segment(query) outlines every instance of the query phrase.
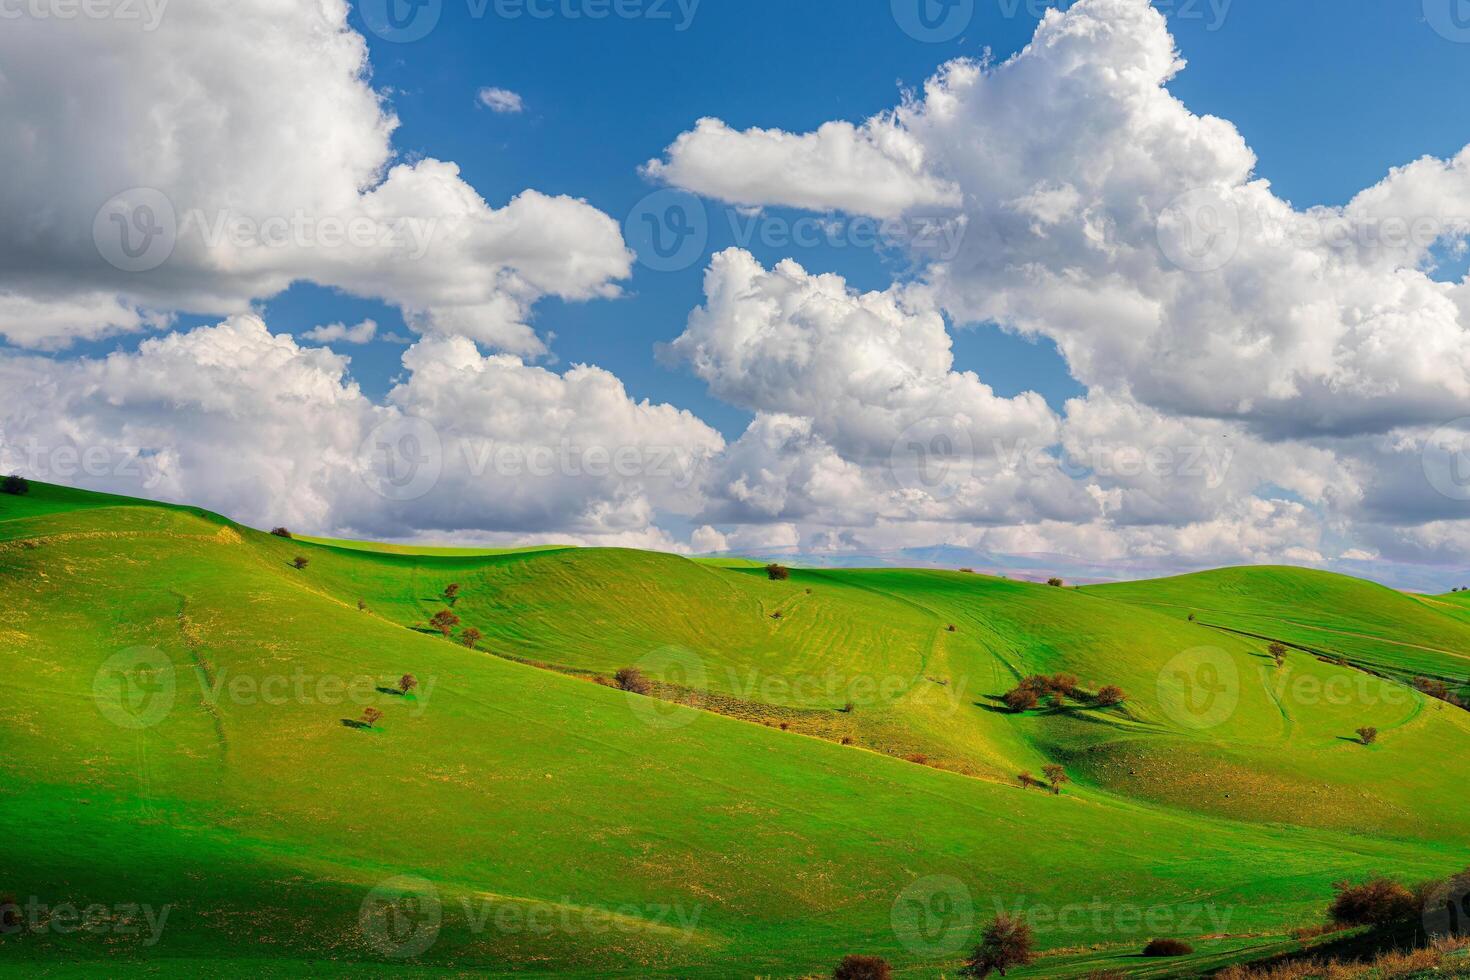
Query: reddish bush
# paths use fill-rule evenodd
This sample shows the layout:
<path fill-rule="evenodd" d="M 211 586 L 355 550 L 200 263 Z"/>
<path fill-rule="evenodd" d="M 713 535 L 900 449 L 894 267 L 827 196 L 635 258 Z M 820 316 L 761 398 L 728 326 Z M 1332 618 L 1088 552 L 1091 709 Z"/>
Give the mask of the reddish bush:
<path fill-rule="evenodd" d="M 628 667 L 618 670 L 614 677 L 618 687 L 627 692 L 643 695 L 647 695 L 652 689 L 652 685 L 639 669 L 632 667 Z"/>
<path fill-rule="evenodd" d="M 1107 685 L 1099 690 L 1093 699 L 1094 703 L 1103 707 L 1110 707 L 1123 703 L 1126 699 L 1126 694 L 1122 689 L 1114 685 Z"/>
<path fill-rule="evenodd" d="M 889 980 L 893 974 L 889 965 L 882 957 L 862 955 L 849 955 L 844 957 L 833 973 L 833 980 Z"/>
<path fill-rule="evenodd" d="M 283 538 L 290 539 L 294 536 L 292 534 L 286 527 L 275 527 L 270 532 L 271 535 Z"/>
<path fill-rule="evenodd" d="M 439 610 L 429 621 L 429 625 L 443 634 L 446 638 L 450 636 L 455 626 L 459 624 L 460 618 L 449 610 Z"/>
<path fill-rule="evenodd" d="M 1356 885 L 1346 881 L 1333 884 L 1336 896 L 1327 912 L 1333 922 L 1347 926 L 1368 925 L 1383 926 L 1414 917 L 1418 912 L 1418 902 L 1409 889 L 1398 883 L 1382 877 L 1377 877 Z"/>
<path fill-rule="evenodd" d="M 461 635 L 461 642 L 467 647 L 471 649 L 475 648 L 477 643 L 482 639 L 483 633 L 472 627 L 464 630 Z"/>
<path fill-rule="evenodd" d="M 1036 708 L 1039 703 L 1038 695 L 1034 690 L 1023 687 L 1019 687 L 1008 692 L 1003 697 L 1003 701 L 1012 712 L 1022 712 Z"/>
<path fill-rule="evenodd" d="M 1356 733 L 1360 741 L 1364 745 L 1370 745 L 1377 741 L 1379 733 L 1377 727 L 1368 726 L 1357 728 Z"/>
<path fill-rule="evenodd" d="M 1186 956 L 1191 954 L 1195 951 L 1191 945 L 1183 941 L 1175 939 L 1153 939 L 1144 947 L 1143 955 L 1147 957 L 1169 957 Z"/>
<path fill-rule="evenodd" d="M 773 563 L 766 567 L 766 571 L 770 580 L 775 581 L 783 581 L 789 579 L 789 570 L 779 564 Z"/>

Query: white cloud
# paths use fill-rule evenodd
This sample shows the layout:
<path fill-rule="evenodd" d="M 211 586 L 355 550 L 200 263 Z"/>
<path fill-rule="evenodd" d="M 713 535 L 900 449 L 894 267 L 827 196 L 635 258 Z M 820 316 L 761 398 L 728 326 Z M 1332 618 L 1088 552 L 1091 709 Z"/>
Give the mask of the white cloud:
<path fill-rule="evenodd" d="M 515 92 L 507 89 L 495 87 L 482 87 L 478 93 L 478 100 L 480 104 L 499 114 L 519 114 L 525 109 L 522 96 Z"/>
<path fill-rule="evenodd" d="M 306 331 L 301 335 L 305 339 L 321 343 L 339 342 L 358 345 L 370 343 L 376 335 L 378 324 L 373 319 L 366 319 L 350 327 L 341 322 L 317 326 Z"/>
<path fill-rule="evenodd" d="M 0 353 L 0 386 L 11 395 L 0 406 L 0 464 L 33 478 L 201 505 L 258 526 L 288 525 L 305 531 L 396 539 L 450 536 L 461 531 L 576 543 L 678 545 L 655 524 L 658 513 L 691 513 L 697 507 L 699 474 L 724 446 L 718 434 L 684 411 L 630 399 L 618 379 L 595 367 L 577 366 L 560 375 L 507 355 L 482 356 L 466 338 L 426 338 L 403 355 L 407 376 L 383 406 L 369 401 L 348 377 L 346 357 L 269 332 L 260 318 L 244 315 L 215 326 L 143 341 L 136 352 L 67 361 Z M 433 436 L 414 444 L 431 461 L 422 469 L 435 477 L 407 494 L 384 493 L 387 464 L 405 465 L 400 438 L 422 424 Z"/>
<path fill-rule="evenodd" d="M 691 551 L 696 554 L 714 554 L 726 552 L 728 548 L 728 541 L 725 535 L 709 525 L 705 525 L 697 528 L 692 532 L 690 542 Z"/>
<path fill-rule="evenodd" d="M 645 175 L 706 195 L 745 205 L 783 205 L 813 210 L 848 210 L 887 218 L 922 208 L 955 207 L 960 201 L 956 186 L 927 172 L 924 147 L 886 117 L 879 117 L 860 127 L 843 122 L 829 122 L 813 133 L 800 135 L 757 128 L 738 133 L 716 118 L 700 119 L 694 131 L 682 135 L 666 150 L 666 159 L 649 161 L 644 168 Z"/>
<path fill-rule="evenodd" d="M 632 262 L 615 221 L 581 200 L 526 191 L 495 208 L 461 179 L 457 165 L 429 158 L 396 164 L 389 140 L 398 120 L 370 83 L 366 44 L 348 25 L 344 0 L 285 5 L 276 0 L 176 5 L 159 31 L 127 30 L 111 22 L 25 18 L 9 21 L 0 36 L 0 115 L 12 137 L 0 143 L 0 221 L 8 230 L 8 247 L 0 252 L 0 329 L 12 343 L 55 348 L 70 340 L 154 327 L 154 310 L 234 313 L 302 279 L 397 305 L 417 331 L 465 336 L 516 353 L 535 355 L 546 349 L 529 324 L 533 304 L 546 295 L 578 300 L 615 295 Z M 160 263 L 145 271 L 124 271 L 105 260 L 93 233 L 99 209 L 129 188 L 152 188 L 127 199 L 120 226 L 104 213 L 98 226 L 102 248 L 117 260 L 125 231 L 133 247 L 152 240 Z M 72 307 L 44 315 L 33 309 L 41 304 Z M 153 209 L 146 215 L 133 211 L 140 199 Z M 149 240 L 139 234 L 144 227 L 163 230 Z"/>
<path fill-rule="evenodd" d="M 944 66 L 917 97 L 857 128 L 840 125 L 804 135 L 758 130 L 738 134 L 709 119 L 676 140 L 654 173 L 683 187 L 746 205 L 783 204 L 884 216 L 921 209 L 919 202 L 875 200 L 867 183 L 876 147 L 902 146 L 909 169 L 899 186 L 955 186 L 954 215 L 966 228 L 957 257 L 933 263 L 928 275 L 938 304 L 962 321 L 992 321 L 1054 338 L 1079 381 L 1129 395 L 1165 413 L 1238 420 L 1273 438 L 1372 432 L 1470 414 L 1470 316 L 1464 288 L 1432 281 L 1420 268 L 1429 245 L 1383 246 L 1380 239 L 1419 218 L 1470 213 L 1470 153 L 1449 161 L 1423 160 L 1402 169 L 1343 208 L 1296 212 L 1253 175 L 1256 158 L 1230 122 L 1192 113 L 1165 86 L 1183 66 L 1161 15 L 1144 0 L 1081 0 L 1066 12 L 1049 11 L 1025 50 L 994 68 L 963 60 Z M 1465 221 L 1442 221 L 1436 231 L 1453 241 L 1466 233 Z M 821 167 L 809 166 L 812 146 L 822 146 Z"/>

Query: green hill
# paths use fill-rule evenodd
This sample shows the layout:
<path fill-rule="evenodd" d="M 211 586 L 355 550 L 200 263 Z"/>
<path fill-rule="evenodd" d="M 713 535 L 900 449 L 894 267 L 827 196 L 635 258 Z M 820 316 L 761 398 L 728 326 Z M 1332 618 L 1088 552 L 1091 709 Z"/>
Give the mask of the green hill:
<path fill-rule="evenodd" d="M 1293 946 L 1288 930 L 1320 921 L 1334 880 L 1382 871 L 1411 880 L 1458 870 L 1470 845 L 1464 785 L 1470 715 L 1392 682 L 1297 651 L 1278 669 L 1257 640 L 1186 619 L 1176 581 L 1092 590 L 1057 589 L 953 572 L 798 570 L 775 582 L 761 568 L 634 552 L 566 549 L 492 553 L 354 547 L 272 537 L 205 512 L 35 485 L 27 497 L 0 497 L 0 575 L 11 702 L 0 718 L 0 838 L 7 842 L 1 893 L 44 906 L 102 907 L 93 930 L 42 928 L 0 938 L 0 966 L 34 975 L 415 973 L 440 970 L 570 976 L 825 976 L 844 953 L 883 954 L 906 976 L 951 972 L 997 908 L 1027 913 L 1048 956 L 1020 975 L 1069 976 L 1105 968 L 1172 976 Z M 1106 708 L 1078 699 L 1014 715 L 997 699 L 1026 674 L 1072 672 L 1087 691 L 1118 684 L 1128 699 Z M 1288 592 L 1300 622 L 1366 629 L 1328 593 Z M 1183 963 L 1147 964 L 1135 954 L 1154 935 L 1188 936 L 1200 952 Z M 1073 779 L 1060 795 L 1019 786 L 1015 775 L 1063 764 Z M 646 673 L 656 699 L 593 682 L 630 666 Z M 1302 691 L 1342 681 L 1353 691 L 1346 703 Z M 1469 629 L 1425 601 L 1398 596 L 1419 614 Z M 448 640 L 426 624 L 446 608 L 459 618 Z M 156 944 L 138 907 L 168 911 Z M 1382 732 L 1373 746 L 1349 740 L 1368 723 Z M 418 679 L 411 694 L 394 693 L 404 673 Z M 1394 638 L 1391 605 L 1376 636 Z"/>

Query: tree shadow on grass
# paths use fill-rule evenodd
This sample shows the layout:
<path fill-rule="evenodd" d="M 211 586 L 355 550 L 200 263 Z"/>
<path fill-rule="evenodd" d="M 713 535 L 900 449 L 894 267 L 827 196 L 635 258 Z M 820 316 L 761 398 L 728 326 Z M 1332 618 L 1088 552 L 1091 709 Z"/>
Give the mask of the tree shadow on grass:
<path fill-rule="evenodd" d="M 340 723 L 345 727 L 357 730 L 372 730 L 373 726 L 365 722 L 354 719 L 343 718 Z"/>

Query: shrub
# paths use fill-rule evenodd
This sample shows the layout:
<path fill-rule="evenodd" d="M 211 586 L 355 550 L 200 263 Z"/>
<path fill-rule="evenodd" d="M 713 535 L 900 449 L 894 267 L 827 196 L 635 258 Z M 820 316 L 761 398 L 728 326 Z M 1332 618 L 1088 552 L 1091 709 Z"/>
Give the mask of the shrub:
<path fill-rule="evenodd" d="M 400 678 L 398 686 L 400 690 L 403 694 L 407 694 L 415 688 L 418 683 L 413 674 L 405 674 Z"/>
<path fill-rule="evenodd" d="M 1053 794 L 1060 794 L 1062 785 L 1070 781 L 1063 766 L 1056 764 L 1050 764 L 1043 767 L 1043 773 L 1050 787 Z"/>
<path fill-rule="evenodd" d="M 460 621 L 458 616 L 448 610 L 439 610 L 429 621 L 429 625 L 443 634 L 446 638 L 450 636 L 454 628 Z"/>
<path fill-rule="evenodd" d="M 1367 726 L 1357 728 L 1356 733 L 1360 741 L 1364 745 L 1370 745 L 1376 742 L 1379 733 L 1377 727 Z"/>
<path fill-rule="evenodd" d="M 1063 587 L 1065 583 L 1061 578 L 1054 577 L 1048 579 L 1047 584 L 1048 586 L 1057 587 Z"/>
<path fill-rule="evenodd" d="M 1189 943 L 1176 939 L 1153 939 L 1144 948 L 1143 955 L 1147 957 L 1169 957 L 1186 956 L 1191 954 L 1195 951 Z"/>
<path fill-rule="evenodd" d="M 360 598 L 357 602 L 357 608 L 359 612 L 366 611 L 367 607 L 365 601 Z"/>
<path fill-rule="evenodd" d="M 928 765 L 929 759 L 925 754 L 919 753 L 913 753 L 904 757 L 907 762 L 919 765 Z"/>
<path fill-rule="evenodd" d="M 1003 701 L 1011 711 L 1019 713 L 1036 708 L 1039 704 L 1038 694 L 1032 689 L 1025 687 L 1017 687 L 1003 696 Z"/>
<path fill-rule="evenodd" d="M 461 642 L 468 648 L 473 649 L 480 640 L 483 635 L 480 631 L 472 627 L 464 630 L 461 635 Z"/>
<path fill-rule="evenodd" d="M 381 719 L 383 715 L 382 711 L 374 707 L 367 707 L 363 710 L 361 721 L 368 727 L 373 727 Z"/>
<path fill-rule="evenodd" d="M 1188 622 L 1196 622 L 1196 615 L 1194 612 L 1190 612 L 1187 617 Z"/>
<path fill-rule="evenodd" d="M 274 527 L 270 532 L 271 535 L 287 539 L 291 539 L 293 535 L 286 527 Z"/>
<path fill-rule="evenodd" d="M 957 632 L 957 628 L 955 624 L 951 624 L 947 626 L 947 631 L 952 633 Z"/>
<path fill-rule="evenodd" d="M 771 581 L 784 581 L 788 579 L 790 574 L 788 569 L 776 563 L 772 563 L 766 567 L 765 571 Z"/>
<path fill-rule="evenodd" d="M 1100 689 L 1094 697 L 1094 703 L 1104 707 L 1110 707 L 1120 704 L 1126 700 L 1126 694 L 1121 688 L 1114 685 L 1107 685 Z"/>
<path fill-rule="evenodd" d="M 841 739 L 841 744 L 845 746 L 852 745 L 854 741 L 852 737 L 848 736 L 843 736 Z"/>
<path fill-rule="evenodd" d="M 958 973 L 962 976 L 984 978 L 994 971 L 1004 976 L 1009 968 L 1030 964 L 1034 959 L 1032 930 L 1029 925 L 1002 913 L 986 928 L 981 941 Z"/>
<path fill-rule="evenodd" d="M 0 483 L 0 492 L 11 495 L 24 495 L 28 493 L 30 488 L 28 481 L 17 475 L 8 475 Z"/>
<path fill-rule="evenodd" d="M 308 566 L 310 562 L 307 558 L 299 555 L 293 558 L 292 563 L 293 567 L 299 570 L 303 569 Z"/>
<path fill-rule="evenodd" d="M 1029 788 L 1038 782 L 1029 771 L 1023 771 L 1017 775 L 1017 779 L 1020 785 L 1024 788 Z"/>
<path fill-rule="evenodd" d="M 1287 653 L 1287 648 L 1281 642 L 1271 642 L 1268 647 L 1268 652 L 1278 667 L 1284 664 Z"/>
<path fill-rule="evenodd" d="M 1382 877 L 1376 877 L 1357 885 L 1344 881 L 1332 885 L 1337 895 L 1327 911 L 1332 922 L 1347 926 L 1368 925 L 1383 926 L 1414 917 L 1418 914 L 1418 903 L 1414 895 L 1403 885 Z"/>
<path fill-rule="evenodd" d="M 833 973 L 833 980 L 889 980 L 893 974 L 889 965 L 882 957 L 862 955 L 849 955 L 844 957 Z"/>
<path fill-rule="evenodd" d="M 1058 673 L 1045 680 L 1046 689 L 1051 693 L 1077 698 L 1079 697 L 1078 684 L 1078 678 L 1074 675 L 1062 673 Z"/>
<path fill-rule="evenodd" d="M 967 574 L 975 574 L 975 570 L 972 568 L 965 567 L 959 569 L 959 572 Z"/>
<path fill-rule="evenodd" d="M 652 689 L 652 685 L 639 669 L 632 667 L 625 667 L 616 672 L 614 678 L 619 688 L 625 691 L 646 696 Z"/>
<path fill-rule="evenodd" d="M 461 586 L 455 582 L 446 586 L 443 593 L 444 598 L 448 600 L 452 600 L 456 598 L 460 590 Z"/>
<path fill-rule="evenodd" d="M 843 707 L 838 710 L 842 713 L 852 713 L 855 709 L 855 705 L 853 701 L 850 700 L 845 703 Z"/>
<path fill-rule="evenodd" d="M 771 614 L 771 618 L 774 619 L 779 620 L 783 618 L 783 612 L 778 610 Z"/>

